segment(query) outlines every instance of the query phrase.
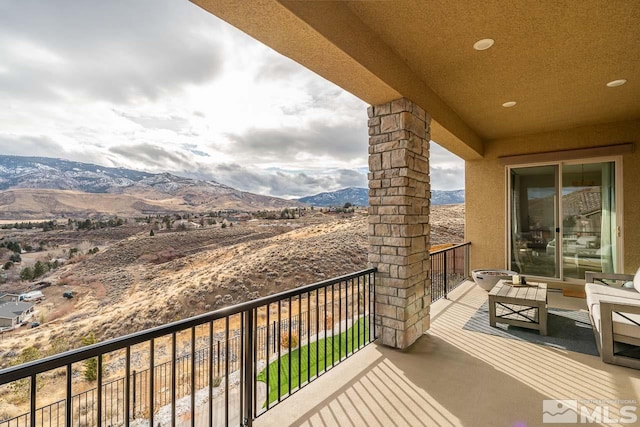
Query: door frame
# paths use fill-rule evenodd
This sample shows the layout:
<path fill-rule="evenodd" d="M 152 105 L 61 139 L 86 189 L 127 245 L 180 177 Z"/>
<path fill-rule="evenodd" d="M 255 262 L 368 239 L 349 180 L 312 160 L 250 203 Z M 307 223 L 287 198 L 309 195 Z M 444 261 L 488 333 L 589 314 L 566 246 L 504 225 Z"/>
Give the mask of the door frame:
<path fill-rule="evenodd" d="M 623 272 L 624 260 L 624 222 L 623 213 L 624 209 L 623 184 L 623 156 L 613 156 L 569 159 L 565 160 L 533 163 L 510 164 L 505 166 L 505 204 L 504 208 L 505 216 L 505 259 L 507 268 L 512 269 L 512 248 L 511 223 L 512 219 L 511 210 L 512 197 L 511 186 L 511 170 L 520 168 L 544 166 L 557 166 L 555 181 L 556 206 L 555 221 L 560 232 L 556 232 L 556 263 L 559 273 L 559 277 L 531 276 L 545 280 L 553 280 L 570 283 L 584 283 L 584 279 L 565 278 L 562 263 L 562 241 L 558 242 L 558 237 L 563 234 L 562 215 L 562 169 L 563 165 L 612 162 L 615 164 L 615 192 L 616 214 L 616 230 L 612 231 L 616 233 L 616 250 L 617 256 L 614 266 L 616 272 Z"/>

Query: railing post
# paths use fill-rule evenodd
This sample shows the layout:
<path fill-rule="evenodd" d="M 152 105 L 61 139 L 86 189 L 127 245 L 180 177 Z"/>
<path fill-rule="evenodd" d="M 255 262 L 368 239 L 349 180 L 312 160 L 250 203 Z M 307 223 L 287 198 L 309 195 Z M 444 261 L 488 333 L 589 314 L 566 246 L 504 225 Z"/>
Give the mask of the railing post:
<path fill-rule="evenodd" d="M 217 376 L 220 377 L 221 372 L 221 365 L 220 367 L 221 359 L 221 355 L 220 340 L 216 341 L 217 349 Z"/>
<path fill-rule="evenodd" d="M 273 352 L 275 353 L 277 350 L 277 330 L 276 321 L 274 321 L 273 324 L 273 334 L 272 332 L 273 340 Z"/>
<path fill-rule="evenodd" d="M 137 371 L 133 369 L 133 375 L 132 373 L 133 378 L 133 382 L 132 389 L 133 387 L 132 394 L 133 392 L 132 399 L 132 406 L 133 404 L 132 413 L 132 418 L 135 419 L 136 417 L 136 387 L 136 377 Z"/>
<path fill-rule="evenodd" d="M 447 299 L 448 297 L 448 288 L 447 267 L 447 251 L 443 251 L 443 267 L 444 287 L 444 298 Z"/>
<path fill-rule="evenodd" d="M 468 244 L 466 245 L 465 246 L 465 261 L 464 265 L 465 271 L 465 278 L 468 278 L 469 276 L 469 249 L 470 245 Z"/>
<path fill-rule="evenodd" d="M 252 427 L 253 418 L 253 381 L 254 371 L 253 362 L 254 358 L 253 355 L 256 350 L 254 340 L 254 322 L 253 309 L 250 309 L 245 312 L 245 323 L 246 331 L 244 337 L 245 340 L 244 345 L 244 396 L 240 397 L 244 399 L 244 410 L 242 426 Z"/>
<path fill-rule="evenodd" d="M 36 427 L 36 419 L 35 415 L 36 411 L 36 407 L 37 385 L 37 376 L 33 374 L 30 378 L 30 427 Z M 70 395 L 66 398 L 70 400 Z"/>

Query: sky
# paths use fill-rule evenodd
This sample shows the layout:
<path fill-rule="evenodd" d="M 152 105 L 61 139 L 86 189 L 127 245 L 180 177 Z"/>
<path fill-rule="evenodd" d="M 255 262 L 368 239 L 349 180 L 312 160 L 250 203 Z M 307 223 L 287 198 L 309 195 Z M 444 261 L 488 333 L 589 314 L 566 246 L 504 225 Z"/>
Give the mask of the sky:
<path fill-rule="evenodd" d="M 171 172 L 178 175 L 218 181 L 241 190 L 278 197 L 295 198 L 352 186 L 367 187 L 368 156 L 367 104 L 337 86 L 269 48 L 186 0 L 85 0 L 0 1 L 0 154 L 44 156 L 153 172 Z M 430 155 L 432 189 L 449 190 L 464 188 L 464 162 L 433 142 Z"/>

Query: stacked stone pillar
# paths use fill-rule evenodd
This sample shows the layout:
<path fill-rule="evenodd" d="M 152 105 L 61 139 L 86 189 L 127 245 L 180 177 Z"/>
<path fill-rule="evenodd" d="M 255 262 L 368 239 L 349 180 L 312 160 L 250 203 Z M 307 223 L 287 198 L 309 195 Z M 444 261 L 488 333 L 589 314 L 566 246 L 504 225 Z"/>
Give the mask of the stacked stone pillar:
<path fill-rule="evenodd" d="M 390 103 L 368 107 L 369 146 L 369 264 L 379 270 L 376 276 L 376 332 L 382 344 L 401 349 L 407 348 L 429 328 L 430 286 L 429 236 L 430 232 L 429 217 L 430 192 L 429 171 L 429 136 L 430 118 L 423 109 L 403 97 Z"/>

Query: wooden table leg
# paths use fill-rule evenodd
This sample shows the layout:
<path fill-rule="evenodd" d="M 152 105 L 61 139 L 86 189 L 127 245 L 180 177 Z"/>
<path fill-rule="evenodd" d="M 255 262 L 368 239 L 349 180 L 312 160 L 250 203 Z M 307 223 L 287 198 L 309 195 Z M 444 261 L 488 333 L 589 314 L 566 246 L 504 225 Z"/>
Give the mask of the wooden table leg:
<path fill-rule="evenodd" d="M 495 297 L 491 295 L 489 295 L 489 308 L 490 326 L 495 327 L 496 325 L 496 308 Z"/>
<path fill-rule="evenodd" d="M 538 305 L 538 318 L 540 329 L 539 331 L 540 335 L 545 336 L 547 335 L 547 307 L 546 302 L 543 302 Z"/>

